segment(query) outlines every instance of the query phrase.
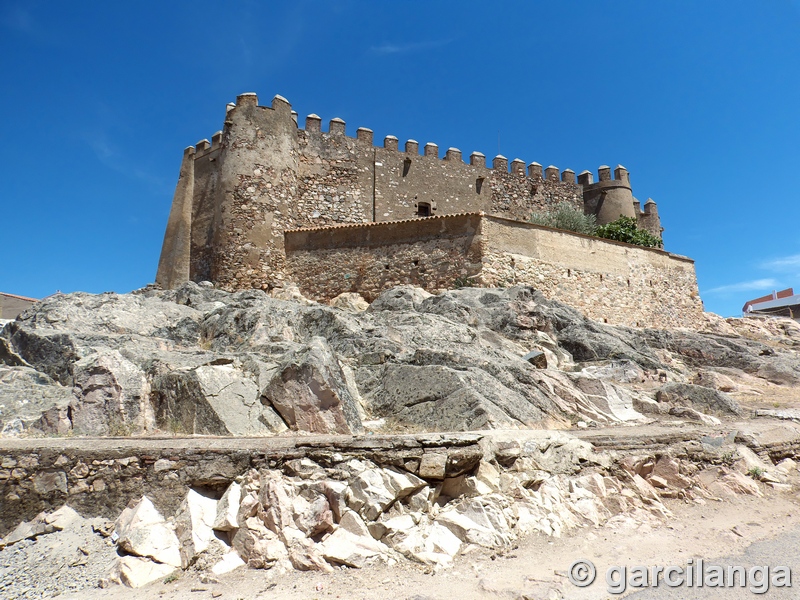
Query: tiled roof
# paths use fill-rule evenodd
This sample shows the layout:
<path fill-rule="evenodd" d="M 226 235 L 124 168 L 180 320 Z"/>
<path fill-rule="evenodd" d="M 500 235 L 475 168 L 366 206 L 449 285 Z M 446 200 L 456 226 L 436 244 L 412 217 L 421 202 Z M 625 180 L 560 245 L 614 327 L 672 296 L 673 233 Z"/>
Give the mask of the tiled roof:
<path fill-rule="evenodd" d="M 352 228 L 369 227 L 389 225 L 400 223 L 407 223 L 417 221 L 436 219 L 444 219 L 467 216 L 485 216 L 484 212 L 464 212 L 462 213 L 457 213 L 424 217 L 418 217 L 400 220 L 381 221 L 358 223 L 350 223 L 320 226 L 316 227 L 304 227 L 293 229 L 287 229 L 283 233 L 290 233 L 306 231 L 316 231 L 347 228 Z"/>
<path fill-rule="evenodd" d="M 40 301 L 37 299 L 8 293 L 0 292 L 0 296 L 3 296 L 16 299 L 27 301 L 35 302 Z"/>

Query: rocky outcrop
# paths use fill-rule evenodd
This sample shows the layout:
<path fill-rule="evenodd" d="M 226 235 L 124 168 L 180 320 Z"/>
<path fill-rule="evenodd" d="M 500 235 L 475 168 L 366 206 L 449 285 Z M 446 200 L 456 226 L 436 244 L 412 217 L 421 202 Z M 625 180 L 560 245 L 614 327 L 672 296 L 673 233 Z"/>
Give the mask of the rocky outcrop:
<path fill-rule="evenodd" d="M 707 414 L 727 416 L 728 415 L 741 415 L 741 410 L 738 403 L 724 392 L 706 387 L 697 385 L 678 383 L 670 383 L 659 388 L 656 394 L 656 398 L 659 403 L 668 403 L 674 406 L 686 406 Z"/>
<path fill-rule="evenodd" d="M 226 293 L 207 284 L 189 283 L 171 292 L 147 289 L 131 294 L 68 294 L 45 299 L 0 332 L 0 429 L 10 436 L 36 430 L 49 434 L 120 435 L 160 432 L 191 434 L 266 436 L 288 431 L 349 434 L 371 429 L 424 431 L 593 426 L 645 421 L 697 411 L 696 420 L 711 412 L 719 416 L 736 413 L 735 403 L 720 396 L 713 402 L 693 387 L 665 389 L 656 400 L 658 385 L 696 381 L 708 389 L 716 386 L 697 374 L 716 372 L 735 379 L 737 373 L 774 385 L 800 382 L 800 361 L 792 343 L 780 344 L 777 329 L 763 342 L 732 334 L 719 323 L 708 321 L 713 333 L 630 329 L 593 322 L 568 306 L 547 299 L 528 286 L 503 289 L 464 288 L 435 295 L 407 286 L 386 291 L 366 309 L 352 297 L 337 299 L 340 308 L 300 301 L 291 290 L 271 297 L 259 290 Z"/>

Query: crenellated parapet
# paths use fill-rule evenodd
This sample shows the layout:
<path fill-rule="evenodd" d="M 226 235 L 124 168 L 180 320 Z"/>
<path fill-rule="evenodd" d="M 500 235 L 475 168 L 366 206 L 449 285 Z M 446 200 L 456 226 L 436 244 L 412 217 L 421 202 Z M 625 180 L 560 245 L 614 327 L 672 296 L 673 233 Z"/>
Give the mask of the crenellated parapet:
<path fill-rule="evenodd" d="M 663 238 L 663 228 L 661 224 L 656 202 L 652 198 L 648 198 L 644 206 L 644 210 L 637 210 L 637 224 L 639 228 L 647 231 L 656 237 Z M 636 205 L 640 204 L 637 200 Z"/>
<path fill-rule="evenodd" d="M 586 214 L 595 214 L 598 224 L 603 225 L 616 220 L 621 216 L 637 218 L 628 172 L 623 166 L 619 165 L 614 169 L 614 178 L 609 166 L 603 165 L 598 168 L 598 182 L 593 181 L 592 172 L 584 171 L 578 177 L 578 183 L 583 186 L 583 195 Z"/>

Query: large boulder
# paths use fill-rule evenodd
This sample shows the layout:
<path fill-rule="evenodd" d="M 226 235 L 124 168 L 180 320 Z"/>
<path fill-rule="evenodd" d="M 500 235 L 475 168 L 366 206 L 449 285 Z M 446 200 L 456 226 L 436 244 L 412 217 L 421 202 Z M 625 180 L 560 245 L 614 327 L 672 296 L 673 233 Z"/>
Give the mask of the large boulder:
<path fill-rule="evenodd" d="M 656 398 L 659 403 L 665 403 L 675 406 L 680 406 L 693 408 L 703 413 L 726 416 L 731 415 L 740 415 L 741 411 L 738 402 L 723 392 L 714 389 L 692 384 L 674 383 L 669 383 L 657 389 Z"/>
<path fill-rule="evenodd" d="M 347 386 L 344 374 L 334 354 L 324 338 L 317 337 L 311 340 L 307 347 L 290 357 L 263 391 L 264 397 L 292 429 L 316 433 L 332 433 L 347 434 L 358 433 L 363 429 L 356 402 Z"/>
<path fill-rule="evenodd" d="M 18 434 L 33 427 L 48 433 L 67 434 L 72 425 L 67 417 L 68 407 L 73 398 L 71 387 L 63 387 L 46 374 L 30 367 L 20 366 L 13 367 L 0 365 L 0 431 L 5 435 Z M 42 417 L 46 413 L 50 416 L 43 422 Z"/>
<path fill-rule="evenodd" d="M 175 519 L 175 531 L 180 545 L 181 567 L 185 569 L 192 564 L 198 555 L 208 549 L 214 536 L 213 528 L 217 515 L 217 503 L 215 499 L 203 495 L 194 490 L 190 489 L 179 509 Z"/>
<path fill-rule="evenodd" d="M 70 403 L 72 428 L 76 434 L 91 435 L 126 435 L 151 429 L 154 423 L 150 410 L 149 397 L 150 387 L 144 372 L 124 357 L 116 350 L 101 349 L 99 352 L 83 358 L 72 365 L 75 399 Z"/>
<path fill-rule="evenodd" d="M 270 407 L 262 405 L 258 385 L 229 360 L 223 364 L 204 365 L 190 370 L 177 370 L 155 377 L 153 383 L 153 393 L 157 422 L 160 428 L 183 433 L 254 436 L 278 433 L 286 430 L 286 426 Z"/>

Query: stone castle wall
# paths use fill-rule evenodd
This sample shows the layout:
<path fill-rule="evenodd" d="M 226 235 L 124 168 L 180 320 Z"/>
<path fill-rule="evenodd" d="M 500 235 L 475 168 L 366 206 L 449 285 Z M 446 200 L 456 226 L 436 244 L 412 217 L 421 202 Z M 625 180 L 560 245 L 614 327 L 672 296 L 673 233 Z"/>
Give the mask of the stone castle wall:
<path fill-rule="evenodd" d="M 452 147 L 442 154 L 434 143 L 420 145 L 411 139 L 401 148 L 396 137 L 387 136 L 381 145 L 374 145 L 372 130 L 359 127 L 354 138 L 346 134 L 346 124 L 341 119 L 331 119 L 327 131 L 322 131 L 321 118 L 311 114 L 301 129 L 288 101 L 277 95 L 270 106 L 259 106 L 255 94 L 241 94 L 228 108 L 223 130 L 186 152 L 165 238 L 157 281 L 168 288 L 177 280 L 211 280 L 224 289 L 280 287 L 285 278 L 284 230 L 335 224 L 381 222 L 413 218 L 427 209 L 432 216 L 479 211 L 527 221 L 531 212 L 545 210 L 563 201 L 583 210 L 583 192 L 573 171 L 526 163 L 497 155 L 488 166 L 484 155 L 474 151 L 465 162 L 460 151 Z"/>
<path fill-rule="evenodd" d="M 497 156 L 488 165 L 485 155 L 474 151 L 467 159 L 454 147 L 442 153 L 436 144 L 408 140 L 401 149 L 398 138 L 388 135 L 376 146 L 372 130 L 359 127 L 351 138 L 342 119 L 331 119 L 326 132 L 318 115 L 308 115 L 302 129 L 288 101 L 277 95 L 269 106 L 259 106 L 256 94 L 242 94 L 227 108 L 223 130 L 185 150 L 156 279 L 163 287 L 172 288 L 187 280 L 209 280 L 225 290 L 280 287 L 292 279 L 312 298 L 328 298 L 345 291 L 356 291 L 368 298 L 397 283 L 410 283 L 430 289 L 452 288 L 470 278 L 482 285 L 502 285 L 506 281 L 530 283 L 598 318 L 612 323 L 666 325 L 686 322 L 684 316 L 670 317 L 678 309 L 694 311 L 698 301 L 692 264 L 664 253 L 639 249 L 622 250 L 606 242 L 538 229 L 525 223 L 533 211 L 546 211 L 563 202 L 593 214 L 603 223 L 624 215 L 636 218 L 639 226 L 661 236 L 660 221 L 655 203 L 648 199 L 643 210 L 631 191 L 629 174 L 624 167 L 599 167 L 597 183 L 590 172 L 575 172 Z M 320 231 L 335 225 L 353 225 L 353 230 Z M 419 220 L 422 216 L 449 217 L 444 220 Z M 603 248 L 601 262 L 593 254 Z"/>
<path fill-rule="evenodd" d="M 286 233 L 287 276 L 298 285 L 305 296 L 318 301 L 326 301 L 344 292 L 358 292 L 370 302 L 383 291 L 396 285 L 411 284 L 430 290 L 452 289 L 468 277 L 477 276 L 481 270 L 481 253 L 479 230 L 482 217 L 476 213 L 362 225 L 290 231 Z"/>
<path fill-rule="evenodd" d="M 497 287 L 523 284 L 538 288 L 548 297 L 568 303 L 595 320 L 618 325 L 660 327 L 694 327 L 701 323 L 703 308 L 699 297 L 693 260 L 656 249 L 646 248 L 481 214 L 467 214 L 400 222 L 289 231 L 286 235 L 288 277 L 297 283 L 304 294 L 317 300 L 326 301 L 343 292 L 358 291 L 370 300 L 383 290 L 402 283 L 416 285 L 433 292 L 462 285 Z"/>
<path fill-rule="evenodd" d="M 532 225 L 487 217 L 483 221 L 481 231 L 485 243 L 479 284 L 489 287 L 522 284 L 534 286 L 550 298 L 557 299 L 579 309 L 587 316 L 598 321 L 618 325 L 666 328 L 699 326 L 702 322 L 703 306 L 699 294 L 693 260 L 686 257 L 658 250 Z"/>

